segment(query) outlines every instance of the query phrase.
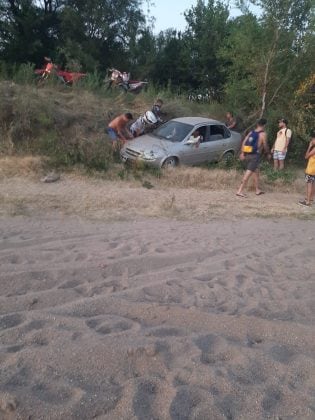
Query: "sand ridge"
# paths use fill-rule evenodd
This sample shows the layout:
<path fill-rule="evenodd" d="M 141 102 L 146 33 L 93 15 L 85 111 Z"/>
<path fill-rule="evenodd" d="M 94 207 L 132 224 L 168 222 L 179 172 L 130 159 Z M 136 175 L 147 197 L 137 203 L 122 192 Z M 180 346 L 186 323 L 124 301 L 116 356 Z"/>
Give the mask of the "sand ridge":
<path fill-rule="evenodd" d="M 0 418 L 11 419 L 171 419 L 313 419 L 315 415 L 315 346 L 314 331 L 315 309 L 314 261 L 315 221 L 257 219 L 201 223 L 148 219 L 111 223 L 81 219 L 53 213 L 46 217 L 1 217 L 0 222 L 0 283 Z"/>

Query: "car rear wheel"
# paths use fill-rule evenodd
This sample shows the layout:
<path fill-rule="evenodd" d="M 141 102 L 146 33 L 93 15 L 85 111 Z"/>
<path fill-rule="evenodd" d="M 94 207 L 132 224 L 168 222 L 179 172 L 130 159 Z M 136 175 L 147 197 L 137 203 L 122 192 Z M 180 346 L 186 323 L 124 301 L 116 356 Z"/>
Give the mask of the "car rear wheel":
<path fill-rule="evenodd" d="M 172 168 L 177 166 L 178 165 L 178 161 L 176 157 L 168 157 L 163 163 L 162 167 L 165 168 L 172 167 Z"/>

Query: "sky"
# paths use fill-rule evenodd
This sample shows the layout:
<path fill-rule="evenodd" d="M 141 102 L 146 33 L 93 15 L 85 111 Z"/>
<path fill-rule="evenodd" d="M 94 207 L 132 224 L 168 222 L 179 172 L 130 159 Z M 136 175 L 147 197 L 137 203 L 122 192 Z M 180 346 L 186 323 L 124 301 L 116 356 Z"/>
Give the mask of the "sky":
<path fill-rule="evenodd" d="M 197 4 L 197 0 L 153 0 L 154 6 L 151 5 L 149 15 L 155 17 L 154 33 L 158 33 L 163 30 L 170 28 L 174 28 L 182 31 L 186 28 L 186 22 L 184 16 L 184 12 Z M 241 13 L 235 8 L 232 5 L 230 8 L 230 12 L 232 16 L 236 16 Z M 146 14 L 147 8 L 144 1 L 144 9 Z M 230 3 L 233 4 L 232 0 Z"/>

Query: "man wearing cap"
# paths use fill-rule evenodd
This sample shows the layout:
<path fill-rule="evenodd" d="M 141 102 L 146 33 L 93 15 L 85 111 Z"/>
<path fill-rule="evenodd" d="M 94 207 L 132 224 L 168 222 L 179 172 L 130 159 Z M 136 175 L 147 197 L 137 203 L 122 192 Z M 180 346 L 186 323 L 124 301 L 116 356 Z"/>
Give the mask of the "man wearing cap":
<path fill-rule="evenodd" d="M 274 145 L 271 150 L 272 155 L 273 153 L 274 167 L 275 170 L 284 170 L 284 161 L 287 153 L 287 149 L 292 136 L 292 131 L 287 127 L 288 121 L 283 118 L 278 120 L 279 129 Z"/>

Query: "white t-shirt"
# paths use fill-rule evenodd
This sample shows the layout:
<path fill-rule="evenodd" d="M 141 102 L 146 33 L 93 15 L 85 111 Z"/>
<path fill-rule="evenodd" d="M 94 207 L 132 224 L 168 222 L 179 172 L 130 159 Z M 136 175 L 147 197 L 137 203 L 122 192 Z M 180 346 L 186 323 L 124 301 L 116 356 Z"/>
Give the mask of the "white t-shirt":
<path fill-rule="evenodd" d="M 199 142 L 201 138 L 201 136 L 200 135 L 196 137 L 195 138 L 192 134 L 189 139 L 186 142 L 186 144 L 195 144 Z"/>
<path fill-rule="evenodd" d="M 287 139 L 289 142 L 292 136 L 292 132 L 290 129 L 286 128 L 283 128 L 278 131 L 277 136 L 275 143 L 274 150 L 279 151 L 283 151 L 286 147 L 286 143 Z"/>
<path fill-rule="evenodd" d="M 140 135 L 144 133 L 145 127 L 145 123 L 142 117 L 140 117 L 130 126 L 130 130 L 133 135 Z"/>

